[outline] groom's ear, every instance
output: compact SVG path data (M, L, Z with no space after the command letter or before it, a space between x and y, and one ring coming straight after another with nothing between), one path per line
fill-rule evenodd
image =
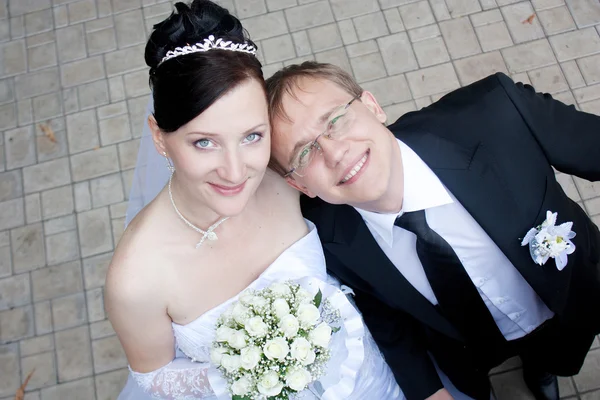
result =
M164 137L162 132L158 126L156 120L153 115L149 115L148 120L148 125L150 129L152 134L152 138L156 148L160 155L164 155L166 152L166 147L164 141Z
M385 112L382 108L377 101L375 97L371 92L367 91L363 91L360 99L363 104L372 112L381 123L385 123L387 119L387 116Z
M303 193L308 196L312 198L316 198L316 195L303 185L302 184L291 177L285 177L286 181L288 185Z

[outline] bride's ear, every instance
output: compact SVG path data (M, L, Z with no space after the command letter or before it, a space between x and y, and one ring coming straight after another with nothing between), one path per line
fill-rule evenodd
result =
M164 155L166 152L166 147L164 141L163 133L158 126L156 120L153 115L149 115L147 122L152 134L152 138L156 148L159 154Z

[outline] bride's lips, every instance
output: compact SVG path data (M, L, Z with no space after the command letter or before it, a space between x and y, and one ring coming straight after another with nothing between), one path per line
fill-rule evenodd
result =
M234 196L242 192L245 187L246 181L238 185L234 186L219 185L214 183L209 183L210 186L218 193L224 196Z

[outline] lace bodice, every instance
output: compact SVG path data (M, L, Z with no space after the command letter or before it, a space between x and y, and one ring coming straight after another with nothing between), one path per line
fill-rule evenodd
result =
M217 399L211 387L208 372L210 365L209 351L214 339L217 318L239 297L235 296L205 313L195 320L185 325L172 324L177 347L177 358L170 364L154 372L142 374L131 371L129 382L118 400L175 399ZM339 287L339 283L327 275L322 247L316 229L313 224L307 221L310 227L310 232L282 253L248 288L261 289L276 281L295 280L309 277ZM366 328L362 338L364 352L361 356L361 364L353 375L354 390L349 398L356 399L372 398L373 392L379 392L378 399L400 399L404 398L392 374ZM303 398L317 398L308 392Z

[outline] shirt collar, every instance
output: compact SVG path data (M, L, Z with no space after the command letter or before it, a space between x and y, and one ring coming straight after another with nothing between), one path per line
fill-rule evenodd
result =
M378 233L388 246L392 247L393 241L393 231L395 220L405 212L423 210L452 203L453 199L440 180L420 157L407 145L396 138L401 151L404 177L404 194L402 210L397 213L385 214L373 212L355 208L359 213L367 225Z

